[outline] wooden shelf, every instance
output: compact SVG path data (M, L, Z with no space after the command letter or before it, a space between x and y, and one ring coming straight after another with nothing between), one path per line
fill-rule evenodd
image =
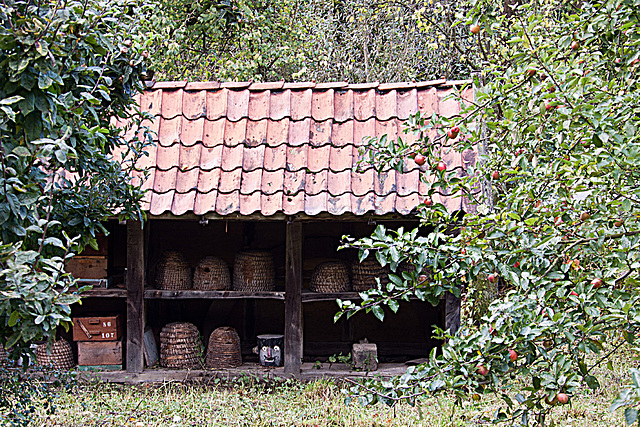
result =
M302 302L330 301L333 301L337 299L348 300L352 300L361 299L359 293L360 292L349 292L327 293L322 293L310 291L305 289L302 293Z
M285 292L279 291L249 292L245 291L209 291L187 290L169 290L145 289L144 294L144 299L267 299L284 300Z
M83 297L114 298L126 298L127 294L126 289L112 288L111 289L105 288L95 288L81 293L81 296Z

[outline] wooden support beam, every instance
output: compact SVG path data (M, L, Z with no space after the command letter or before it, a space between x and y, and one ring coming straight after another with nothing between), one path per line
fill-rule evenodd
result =
M286 264L285 293L285 323L284 346L284 368L285 374L289 374L298 377L301 371L302 347L303 336L302 319L302 300L301 296L302 284L302 273L303 269L302 260L302 243L303 239L302 228L302 223L289 221L286 226Z
M461 321L461 299L455 297L451 292L446 293L445 306L445 325L444 329L449 330L451 334L455 334L460 327Z
M144 293L145 277L144 234L141 221L127 221L127 274L126 278L127 288L127 313L126 368L127 372L136 373L142 372L144 368Z

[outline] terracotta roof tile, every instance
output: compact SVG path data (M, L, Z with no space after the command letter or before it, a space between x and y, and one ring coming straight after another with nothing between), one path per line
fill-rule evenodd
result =
M405 91L397 91L397 117L400 119L405 120L418 111L417 89L412 89Z
M385 121L390 119L396 117L397 113L397 94L395 90L391 90L386 92L377 92L375 99L375 110L376 118L379 120Z
M145 111L153 116L157 116L161 114L161 109L163 90L146 90L141 96L140 102L140 106L141 110Z
M253 147L262 146L266 145L267 139L267 129L269 121L265 119L257 121L250 120L247 122L246 137L246 145Z
M331 142L333 146L338 147L343 147L349 145L353 145L354 141L354 120L350 120L343 123L334 122L331 130Z
M270 116L272 120L280 120L286 117L290 117L291 113L291 92L292 91L288 90L273 92L270 95Z
M190 91L202 91L219 89L221 86L221 82L206 81L201 82L190 82L185 85L185 90Z
M310 132L311 118L307 118L299 121L291 121L289 124L289 129L288 140L286 140L286 143L291 146L298 146L309 143L311 137Z
M332 122L331 120L327 120L322 122L318 122L313 119L310 123L309 142L314 146L322 146L331 144Z
M224 145L229 146L236 146L244 144L246 135L247 127L247 119L243 118L236 122L227 120L225 124L224 137Z
M290 115L292 120L297 121L307 118L311 116L311 103L313 91L310 88L305 90L296 90L290 91Z
M236 213L246 215L256 212L269 216L279 212L289 215L299 213L314 215L325 212L335 215L397 212L403 215L410 215L426 194L427 185L420 181L420 173L430 174L425 167L420 168L410 159L406 159L403 173L390 170L377 173L368 163L359 164L359 147L366 149L366 137L386 135L394 141L398 136L409 143L417 143L418 135L404 132L407 127L404 121L417 111L429 116L435 112L452 117L460 112L459 102L448 96L458 89L460 82L433 81L383 84L374 83L351 85L341 82L265 83L169 82L157 83L140 97L140 107L158 118L149 127L157 132L158 146L147 149L149 155L138 160L133 178L142 181L144 169L150 171L142 186L151 189L145 196L146 207L155 216L169 211L176 216L191 212L200 215L215 212L221 215ZM441 147L441 154L449 169L461 176L478 160L477 148L462 153L452 152L449 145ZM434 194L433 201L444 203L448 209L475 209L467 200L441 190L442 194ZM472 100L472 88L466 88L461 95L468 102ZM132 138L135 132L131 129L127 135ZM118 126L124 126L125 122L113 122ZM427 175L426 180L433 181L433 175Z
M249 96L248 113L248 118L252 120L258 120L265 119L269 118L270 104L270 91L266 90L264 91L250 92Z
M329 167L329 161L331 149L331 145L322 145L318 147L308 146L307 168L310 172L315 173L324 170L326 171L327 167Z
M334 118L336 122L342 123L347 121L353 119L354 115L354 101L353 90L336 90L334 93Z
M327 189L330 195L335 196L339 196L349 194L351 190L351 170L345 170L340 172L329 171L327 181Z
M314 120L319 121L323 121L334 117L334 90L332 89L319 91L317 90L313 91L311 99L311 115Z
M225 89L221 90L213 91L207 91L206 106L207 115L207 119L211 120L215 120L226 116L227 112L227 100L229 91Z
M264 168L265 158L265 153L266 145L262 144L254 147L245 146L243 154L243 160L242 167L243 171L247 172L257 170L261 170Z
M171 208L171 212L176 215L182 215L186 213L194 210L194 204L197 192L196 190L193 190L183 194L177 192L174 196Z
M187 91L183 93L183 98L182 113L185 118L191 120L206 116L206 91L200 90L198 91Z
M359 121L366 120L375 116L376 112L375 110L376 106L376 95L374 89L370 89L363 91L354 91L354 118Z
M213 147L224 144L224 134L225 128L227 121L221 118L215 120L205 120L204 125L202 140L204 146L209 147Z
M248 215L261 210L261 195L259 191L255 192L250 194L240 194L239 199L239 211L241 215Z
M183 117L181 125L180 138L181 145L192 146L197 143L201 143L203 140L204 125L205 119L201 118L196 120L190 120L185 117Z
M162 117L166 119L171 119L182 115L183 109L183 92L182 88L177 90L169 90L163 91L162 99L161 112Z
M213 190L205 193L198 192L196 196L194 207L194 214L199 215L203 215L207 213L215 211L217 196L218 193L217 190ZM218 170L217 170L219 175L219 168Z

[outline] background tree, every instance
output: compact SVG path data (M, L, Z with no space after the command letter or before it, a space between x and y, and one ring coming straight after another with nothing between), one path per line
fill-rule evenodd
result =
M302 80L363 82L374 81L401 81L467 77L474 66L466 53L468 44L473 42L465 29L451 26L463 9L457 2L436 2L421 0L371 2L367 0L284 0L266 1L260 0L208 1L161 0L157 4L157 9L145 19L154 38L153 67L159 80L173 79L214 80L298 81Z
M639 5L637 0L601 0L591 2L533 1L506 12L500 3L478 0L454 26L465 27L477 39L468 55L478 59L482 73L473 82L480 88L475 100L461 100L466 106L457 117L415 117L410 120L415 131L427 136L417 146L409 147L402 141L372 141L369 161L380 167L401 167L407 156L420 152L427 158L425 175L434 176L429 192L464 195L475 203L478 211L453 216L428 196L420 211L424 223L437 225L429 237L419 237L415 231L390 232L380 227L372 237L346 243L361 249L361 256L374 255L393 270L405 259L417 266L417 272L392 275L389 285L368 292L361 303L340 302L347 316L364 309L383 319L386 307L396 312L398 299L413 296L436 303L445 292L457 292L481 279L500 284L509 291L492 305L482 324L469 323L455 335L438 332L446 341L442 349L434 350L428 362L391 381L366 383L351 390L360 403L411 401L424 394L453 389L458 399L475 399L484 393L498 393L506 403L493 417L495 421L547 425L554 405L569 403L582 387L596 389L600 386L592 371L623 346L635 347L640 323L639 267L640 159L640 56ZM610 409L624 408L628 424L637 422L640 399L640 372L631 371L632 383L623 390ZM466 150L474 147L482 154L477 165L469 168L464 176L441 165L442 149Z
M143 88L141 77L145 70L142 47L133 40L141 5L137 2L122 0L108 2L86 1L9 1L0 4L0 164L0 344L13 349L13 358L22 355L31 341L54 337L58 324L68 326L71 304L79 300L78 294L69 290L73 279L62 273L65 259L88 244L96 246L95 233L106 231L102 222L116 213L123 218L142 218L139 208L141 193L132 183L129 173L135 159L142 154L144 143L136 138L126 142L123 137L124 130L114 127L116 119L132 118L138 114L131 108L132 97ZM115 158L112 154L117 145L124 154Z

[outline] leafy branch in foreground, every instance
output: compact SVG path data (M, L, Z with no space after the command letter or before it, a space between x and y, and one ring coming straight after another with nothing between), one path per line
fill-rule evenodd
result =
M541 425L548 423L555 405L568 403L584 386L596 390L600 385L592 369L624 346L635 346L639 328L640 208L640 48L638 1L626 0L584 2L574 5L558 1L529 2L506 12L490 1L473 2L466 16L454 25L479 26L473 32L487 57L474 81L476 95L473 102L455 96L463 107L458 116L411 117L408 128L420 138L417 144L381 139L371 141L366 160L377 167L402 169L407 161L422 164L421 177L429 192L419 209L422 227L428 232L378 229L371 237L359 240L345 239L345 245L360 249L362 258L374 254L383 265L391 265L390 282L363 295L363 302L339 301L343 314L369 310L382 320L385 306L397 310L396 299L416 296L435 305L446 292L460 293L486 279L509 291L490 306L488 314L479 324L469 321L454 335L436 331L445 344L431 353L429 361L392 380L355 385L350 395L362 403L413 401L421 395L450 390L461 400L485 393L497 393L505 403L492 420ZM624 408L628 424L636 423L640 389L637 373L632 372L632 380L610 409ZM457 170L449 170L443 159L454 154L478 159ZM466 212L449 213L439 196L465 199ZM414 264L415 272L398 267L404 263Z

